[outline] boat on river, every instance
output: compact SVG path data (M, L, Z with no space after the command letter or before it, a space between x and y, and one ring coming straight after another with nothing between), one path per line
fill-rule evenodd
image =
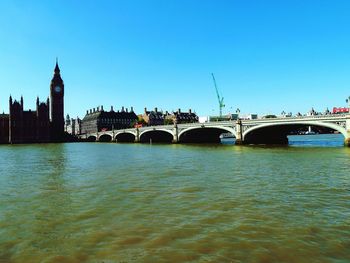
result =
M235 138L233 134L228 132L229 133L223 133L219 136L221 140L222 139L234 139Z
M309 126L308 129L309 130L302 134L309 135L313 135L318 134L318 133L312 130L311 126Z

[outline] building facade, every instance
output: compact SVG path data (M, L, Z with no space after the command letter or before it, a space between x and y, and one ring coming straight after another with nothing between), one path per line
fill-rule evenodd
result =
M132 106L130 111L126 108L122 107L121 111L114 111L112 106L110 111L104 111L103 106L100 107L94 108L87 111L86 114L81 123L81 134L92 133L99 131L107 130L120 129L130 128L137 122L138 118L134 112Z
M40 102L38 97L36 101L36 108L34 111L30 110L24 110L24 101L22 96L20 100L21 101L13 100L11 95L9 101L9 114L0 114L0 143L33 143L56 142L64 141L64 124L63 119L64 99L63 101L64 93L63 94L64 85L60 75L60 70L56 61L53 80L51 80L50 91L51 100L47 99L46 102Z
M164 125L164 116L163 112L159 111L158 111L157 107L153 110L155 111L148 111L146 107L144 110L144 112L142 116L143 119L146 123L149 126Z
M167 111L164 118L167 120L171 120L173 124L174 123L180 124L187 123L195 123L199 121L199 119L196 113L192 112L192 111L190 108L188 112L182 112L181 109L179 109L175 112L169 113Z
M36 111L29 110L25 112L24 107L23 97L22 96L20 102L16 101L17 100L13 101L10 95L9 104L9 122L8 143L25 143L46 142L50 142L50 132L49 109L49 101L40 103L38 97L36 104Z

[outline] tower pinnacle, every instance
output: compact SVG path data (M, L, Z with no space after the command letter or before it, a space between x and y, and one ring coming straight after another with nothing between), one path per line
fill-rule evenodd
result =
M60 74L60 70L58 64L58 59L56 56L56 63L54 71L55 74L58 75Z

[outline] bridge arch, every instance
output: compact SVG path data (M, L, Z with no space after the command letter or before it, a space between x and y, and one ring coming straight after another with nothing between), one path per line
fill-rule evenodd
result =
M165 142L170 143L174 140L173 139L174 136L172 131L167 129L160 129L154 128L151 130L142 131L139 136L141 144L143 142L149 143L147 142Z
M111 142L113 138L112 137L110 134L106 133L107 134L102 134L98 137L98 141L101 142Z
M260 144L258 143L267 144L287 144L288 140L287 136L293 131L299 128L310 126L328 128L332 129L339 132L346 138L347 134L346 129L339 125L334 123L325 122L317 121L318 122L312 121L309 122L305 121L299 121L295 122L290 122L272 123L257 125L250 128L243 132L242 136L244 143L250 144Z
M234 129L230 127L220 126L211 126L207 127L205 126L202 126L198 127L193 127L187 128L179 132L178 136L178 140L179 142L188 143L220 143L220 135L223 133L230 133L235 137L237 137Z
M86 141L91 142L95 142L97 139L98 138L94 135L88 135L86 139Z
M136 137L136 136L133 132L129 131L124 131L116 133L115 137L115 141L118 142L134 142Z

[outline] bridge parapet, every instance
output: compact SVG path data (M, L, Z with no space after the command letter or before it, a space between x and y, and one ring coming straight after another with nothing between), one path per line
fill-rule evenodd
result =
M265 118L250 120L242 120L243 126L244 124L259 123L264 123L283 122L287 122L302 121L300 120L307 121L311 120L309 121L321 120L334 122L343 120L344 121L349 118L350 118L350 114L339 114L335 115L319 115L309 116L289 117L269 118Z

